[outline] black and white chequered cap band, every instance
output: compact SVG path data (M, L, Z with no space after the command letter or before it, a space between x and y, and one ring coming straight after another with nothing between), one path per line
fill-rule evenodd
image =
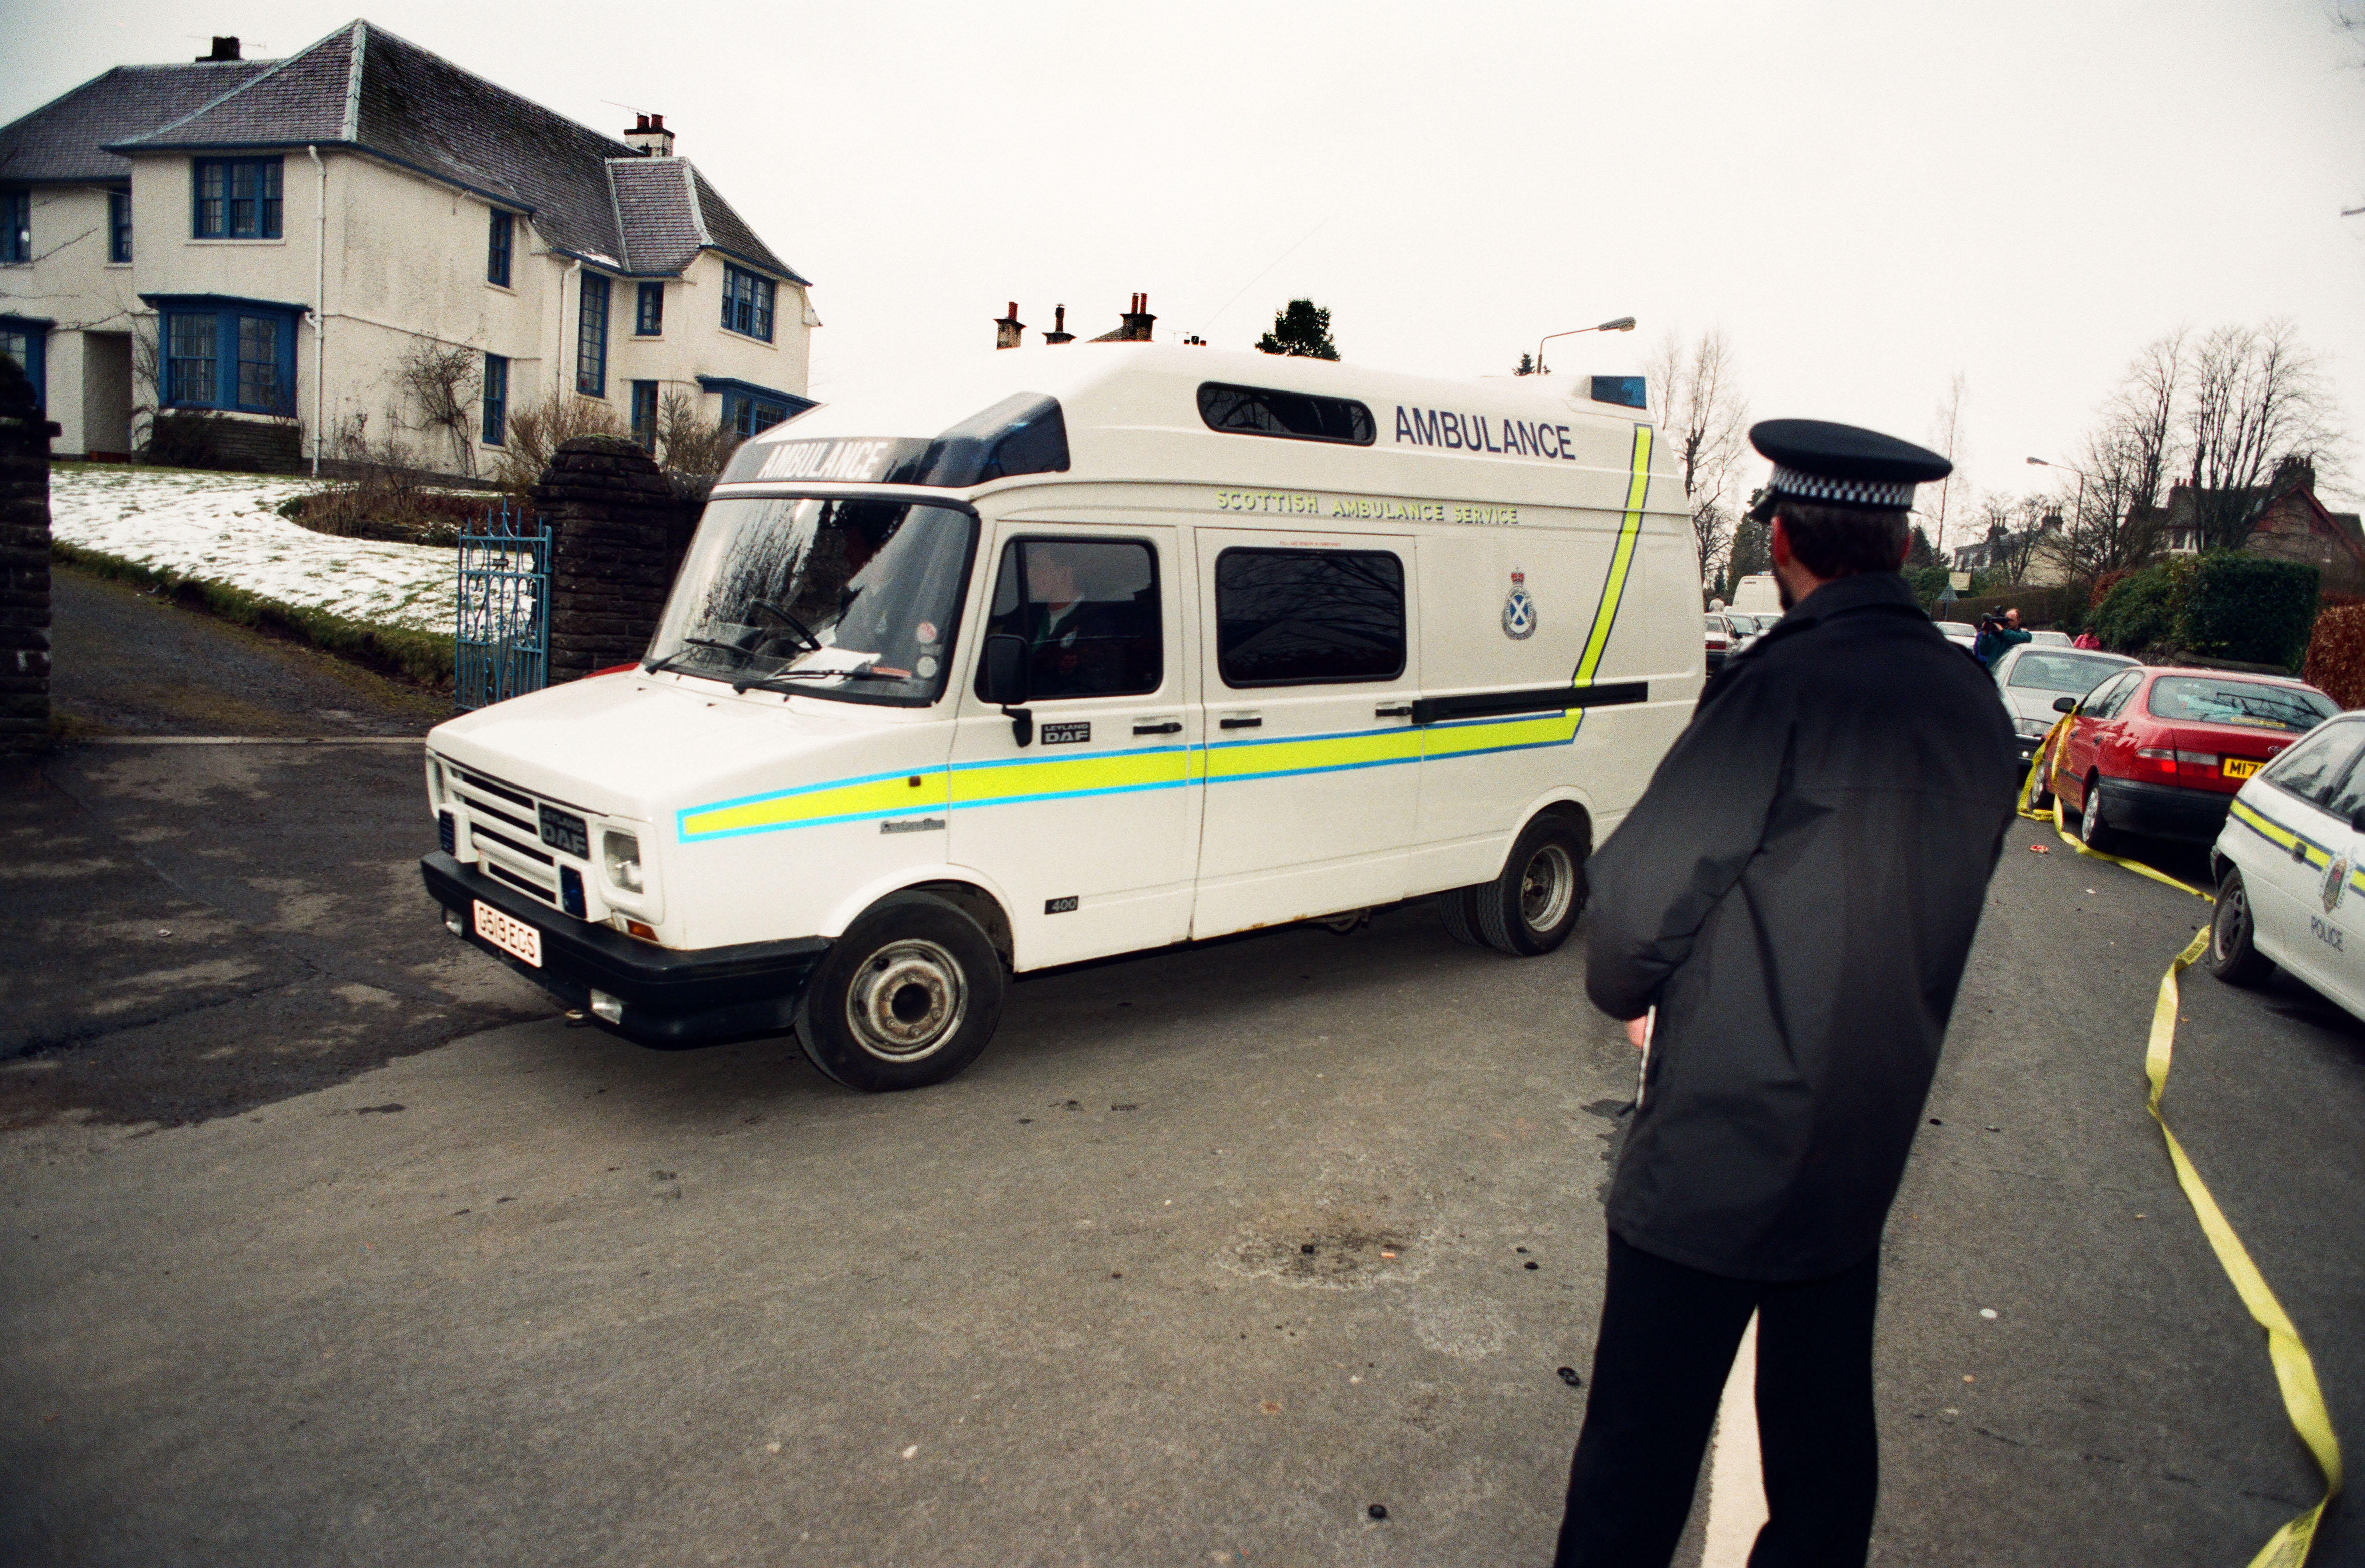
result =
M1777 464L1773 468L1771 487L1776 493L1841 505L1874 509L1908 509L1911 505L1915 486L1913 482L1833 478L1806 473Z

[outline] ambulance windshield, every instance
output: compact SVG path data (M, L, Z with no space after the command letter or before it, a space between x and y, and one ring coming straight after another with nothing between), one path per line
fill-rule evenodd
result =
M725 681L738 688L795 692L835 700L909 706L933 702L943 689L974 539L976 522L966 511L894 500L764 498L710 502L677 580L644 667Z

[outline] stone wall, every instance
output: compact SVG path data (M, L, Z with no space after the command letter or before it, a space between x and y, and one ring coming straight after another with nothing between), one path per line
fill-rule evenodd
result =
M148 461L167 465L233 471L294 474L307 469L303 428L297 420L247 419L204 411L170 411L154 417L143 454Z
M14 361L0 355L0 755L39 751L50 742L50 441L60 427L45 420L35 403L32 387Z
M700 505L681 499L647 454L630 441L593 435L563 442L535 487L532 510L544 516L553 533L553 570L548 683L576 680L596 670L637 660L645 653L696 523Z

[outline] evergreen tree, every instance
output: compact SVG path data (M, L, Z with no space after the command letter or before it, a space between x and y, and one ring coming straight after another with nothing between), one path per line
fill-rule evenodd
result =
M1536 374L1536 367L1533 356L1529 353L1523 353L1514 372L1515 375L1523 376Z
M1938 565L1934 550L1923 527L1917 524L1913 528L1906 563L1907 566L1914 568L1929 567Z
M1259 351L1271 354L1309 357L1336 362L1340 357L1329 332L1330 312L1315 305L1310 299L1300 298L1290 301L1276 316L1273 329L1263 335L1256 345Z

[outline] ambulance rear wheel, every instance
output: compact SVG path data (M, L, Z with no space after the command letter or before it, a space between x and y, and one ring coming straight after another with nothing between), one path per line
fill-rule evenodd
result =
M986 934L966 913L930 894L893 894L857 918L824 957L797 1010L796 1035L807 1057L819 1070L843 1085L867 1092L892 1092L933 1085L957 1075L981 1053L997 1025L1004 988L1000 959Z
M1499 878L1469 890L1479 931L1486 945L1516 957L1538 956L1556 950L1574 928L1587 896L1585 866L1588 846L1583 830L1564 817L1556 814L1537 817L1520 834Z
M1474 946L1484 946L1485 941L1477 929L1475 908L1475 895L1491 890L1491 883L1477 887L1451 889L1437 895L1435 902L1442 924L1452 938L1462 944Z

